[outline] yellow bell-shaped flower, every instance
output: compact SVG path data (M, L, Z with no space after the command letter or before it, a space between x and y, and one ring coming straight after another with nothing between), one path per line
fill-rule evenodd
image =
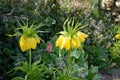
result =
M56 42L56 47L58 47L59 45L60 49L66 48L64 49L68 50L70 49L70 38L66 37L65 37L62 35L60 35Z
M76 34L80 41L80 42L84 42L85 40L86 37L87 39L88 35L79 31L76 33Z
M76 44L77 46L75 39L73 37L71 40L71 47L72 49L75 48Z
M60 35L56 42L56 47L63 45L62 44L62 43L64 36L62 35Z
M22 30L22 34L21 32L19 32L20 36L20 40L19 41L20 47L23 52L30 49L35 49L37 47L37 43L40 43L40 40L38 35L36 34L40 31L38 30L40 26L43 26L41 25L39 26L31 25L29 28L28 24L24 26L22 26L16 30L22 29L20 30ZM20 35L20 33L21 33L21 34Z
M71 49L70 48L70 40L72 40L68 37L65 37L62 42L62 45L60 47L61 49L65 48L67 50Z
M36 43L40 43L40 39L37 37L33 38L35 39Z
M75 37L76 38L72 38L71 45L72 48L81 48L81 41L80 43L79 38ZM74 40L74 46L72 43Z
M37 44L34 38L32 37L28 38L27 39L27 44L29 45L29 49L35 49L37 45Z
M23 52L30 49L35 49L37 45L37 43L40 43L40 41L38 37L26 37L22 35L20 38L19 45L20 43L20 47Z
M28 50L29 46L28 48L28 44L26 44L26 40L24 36L21 36L20 38L20 42L19 40L20 47L23 52L27 50Z
M72 23L71 21L73 20L68 21L70 20L67 19L64 24L63 27L63 31L60 31L60 35L61 34L57 40L56 41L56 47L60 47L60 49L65 49L66 51L72 49L82 48L81 43L85 41L85 37L86 39L88 36L88 35L79 31L80 28L78 27L80 26L79 23L78 23L74 25L74 20Z
M60 35L58 39L56 41L56 47L60 47L60 49L65 49L66 51L71 49L76 48L76 49L79 48L83 48L81 46L81 42L78 37L76 37L72 38L61 35Z
M118 34L114 37L117 39L120 39L120 34Z

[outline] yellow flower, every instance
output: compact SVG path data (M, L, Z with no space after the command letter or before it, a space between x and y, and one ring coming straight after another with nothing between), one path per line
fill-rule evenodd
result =
M64 36L62 35L60 35L56 42L56 47L63 45L62 44L62 43Z
M61 34L57 40L56 41L56 47L60 47L60 49L65 49L66 51L72 49L82 48L81 43L82 42L86 41L85 40L86 37L87 39L88 35L83 33L79 31L80 27L79 29L80 24L78 23L77 22L74 26L74 19L72 23L71 20L72 22L71 18L70 21L67 19L64 24L63 27L63 31L60 31L60 35Z
M120 34L118 34L114 37L117 39L120 39Z
M68 37L64 37L64 38L60 47L61 49L65 48L67 50L71 49L70 48L70 40L72 40Z
M40 39L37 37L33 38L35 39L36 43L40 43Z
M72 38L71 41L71 47L72 49L75 48L75 47L77 44L74 38Z
M37 44L34 38L32 37L28 38L27 39L27 43L25 43L29 45L29 49L35 49Z
M60 49L66 48L64 49L68 50L70 49L70 38L66 37L65 37L62 35L60 35L56 42L56 47L58 47L59 45Z
M56 47L60 47L60 49L65 49L66 51L74 48L76 49L79 48L83 48L81 47L81 43L79 39L79 38L76 37L72 38L66 36L60 35L58 39L56 41Z
M24 36L22 36L21 35L20 40L19 44L20 42L20 47L23 52L27 50L28 50L28 45L26 44L26 40Z
M22 35L20 38L20 42L18 43L20 43L20 47L23 52L30 49L35 49L37 45L37 43L40 43L40 41L38 37L27 37Z
M76 33L76 34L80 41L80 42L84 42L85 40L86 37L87 39L88 35L79 31Z
M16 31L19 32L14 35L19 35L20 36L20 40L19 41L20 47L23 52L28 50L31 49L35 49L37 47L37 43L40 43L40 40L38 35L36 34L41 31L38 30L41 25L42 27L42 24L38 26L32 24L29 28L29 25L27 24L23 26L20 26L22 27L15 29L18 30L22 30L22 34L21 31ZM42 30L41 32L43 32Z
M79 38L75 37L76 38L72 38L71 43L71 48L81 48L81 41L80 43ZM74 41L74 45L73 43Z

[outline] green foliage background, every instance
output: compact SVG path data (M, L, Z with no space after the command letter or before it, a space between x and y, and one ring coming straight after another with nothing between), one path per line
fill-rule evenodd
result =
M119 24L112 22L111 23L107 17L106 16L102 10L100 15L99 13L98 6L99 2L93 0L89 0L89 8L84 10L71 4L71 0L64 1L66 0L0 0L0 76L2 76L5 78L11 78L16 75L10 74L8 76L7 72L14 67L15 63L22 60L26 60L27 58L27 53L23 53L20 51L18 41L19 41L19 37L8 37L7 34L14 34L15 28L19 27L18 21L22 24L25 24L25 22L29 21L29 25L34 23L36 25L42 22L45 25L40 29L47 31L47 33L39 34L43 40L47 43L47 41L53 41L51 40L56 34L56 33L62 30L62 26L67 17L73 17L77 20L79 20L82 24L87 26L81 30L90 36L89 37L85 43L84 48L86 52L87 55L88 53L88 64L91 65L98 66L100 70L108 69L112 61L118 62L119 59L115 60L113 59L111 55L115 53L114 48L117 49L116 47L111 48L113 45L115 41L114 37L119 26ZM37 52L33 52L41 55L42 50L44 50L45 46L44 44L41 44L41 46L38 46ZM35 56L33 60L36 60L36 55L33 56ZM56 52L54 48L53 53ZM77 1L81 2L83 1L79 0ZM111 49L111 50L108 49L112 48ZM119 52L117 55L118 56Z

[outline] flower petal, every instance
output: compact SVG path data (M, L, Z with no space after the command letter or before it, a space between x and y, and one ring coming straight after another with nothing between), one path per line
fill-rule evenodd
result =
M120 34L118 34L114 37L117 39L120 39Z
M19 43L20 45L20 47L23 52L27 50L28 50L29 47L27 43L26 45L26 39L23 35L22 37L21 35Z
M35 43L40 43L40 39L37 37L36 37L33 39L37 42Z
M70 45L71 39L68 37L66 37L65 40L65 44L63 44L65 49L68 50L70 49Z
M87 39L88 35L79 31L77 33L77 37L79 38L80 42L84 42L85 40L86 37Z
M35 49L37 45L37 44L34 38L32 36L31 38L27 38L27 42L29 45L30 49Z
M64 36L62 35L60 35L56 42L56 47L60 46L59 47L63 44L62 43Z

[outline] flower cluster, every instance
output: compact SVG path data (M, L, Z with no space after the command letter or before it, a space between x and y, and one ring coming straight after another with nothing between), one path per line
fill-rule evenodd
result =
M23 52L30 49L35 49L37 45L37 43L40 43L40 40L38 36L34 37L25 37L23 34L20 38L20 43L19 41L20 47Z
M79 29L80 24L77 23L75 26L75 28L73 23L73 21L71 25L70 23L67 19L68 24L67 22L67 28L66 26L66 22L65 22L63 27L64 31L61 31L60 34L61 34L57 40L56 43L56 47L60 47L60 49L64 49L65 48L67 50L73 49L73 48L77 49L78 48L82 48L81 43L85 41L85 38L89 37L88 36L88 35L79 31L80 27Z
M21 34L19 42L20 46L20 47L23 52L28 50L31 49L35 49L37 45L37 43L40 43L40 40L38 35L37 34L38 31L37 30L39 27L33 25L32 24L29 28L28 25L24 25L26 26L20 26L22 27L18 29L22 29L23 31Z

